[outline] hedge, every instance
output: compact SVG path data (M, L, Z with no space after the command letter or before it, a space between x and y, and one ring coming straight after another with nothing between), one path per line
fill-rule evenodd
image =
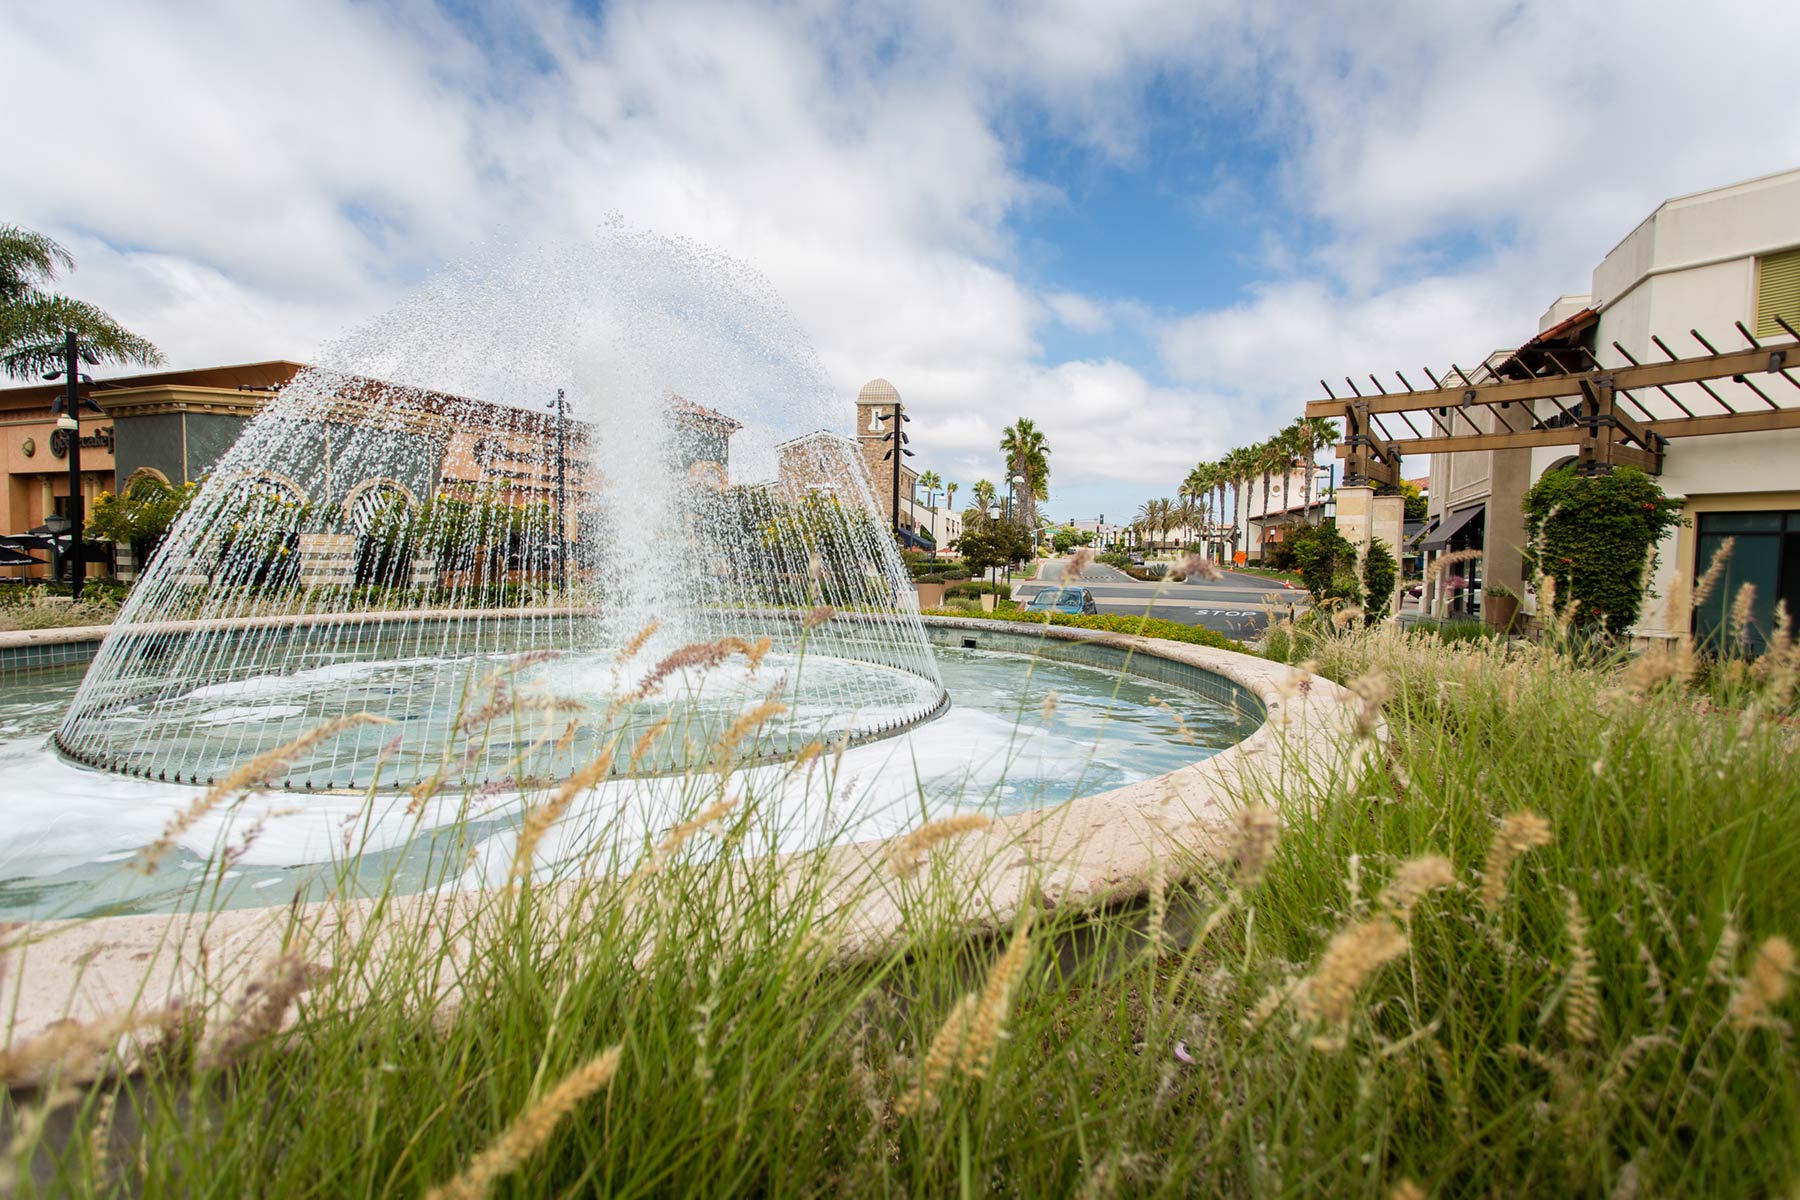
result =
M1143 636L1228 650L1244 651L1241 643L1209 629L1162 619L1109 614L1090 615L1048 614L1048 623L1058 626L1088 629L1106 632ZM981 619L1044 624L1046 614L1015 612L980 613ZM956 610L926 610L926 615L969 617L969 613Z

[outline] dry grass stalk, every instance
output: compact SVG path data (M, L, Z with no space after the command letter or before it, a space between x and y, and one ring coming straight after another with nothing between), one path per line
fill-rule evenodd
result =
M1191 579L1196 578L1211 581L1223 579L1226 573L1208 557L1198 554L1189 554L1183 561L1180 570Z
M921 1109L934 1098L938 1089L947 1080L957 1061L979 1002L979 994L971 992L961 997L934 1037L921 1067L919 1079L914 1089L894 1105L896 1115L905 1116Z
M1697 610L1706 604L1722 578L1725 570L1735 550L1735 537L1726 537L1720 544L1706 572L1699 577L1694 588L1692 599L1692 608ZM1680 625L1687 624L1684 619Z
M1424 1189L1409 1178L1400 1181L1388 1192L1388 1200L1427 1200L1427 1194Z
M729 764L734 758L739 744L750 734L771 718L787 711L786 705L774 700L765 700L739 716L724 732L714 746L714 761L721 766Z
M1481 903L1489 913L1497 913L1508 895L1508 877L1516 858L1530 849L1549 845L1552 839L1550 823L1541 816L1529 810L1522 810L1504 817L1491 844L1484 864Z
M1192 744L1196 740L1182 716L1166 699L1156 696L1151 696L1146 699L1148 704L1155 707L1159 707L1167 711L1176 724L1178 736L1185 742Z
M201 1054L198 1064L202 1070L216 1069L233 1063L248 1048L279 1031L290 1008L318 975L319 968L307 962L298 951L289 950L271 961L259 976L247 985L226 1025Z
M656 742L672 726L672 718L665 717L640 736L634 744L630 754L629 762L634 769L640 764Z
M1443 578L1452 568L1483 558L1483 552L1479 550L1464 550L1443 555L1434 561L1425 573L1433 579Z
M1409 860L1401 865L1379 899L1379 904L1394 916L1403 926L1410 922L1414 909L1431 891L1452 885L1455 880L1454 869L1449 859L1435 854Z
M1728 1014L1734 1027L1742 1031L1763 1027L1780 1027L1770 1012L1787 994L1796 965L1795 951L1787 938L1778 936L1767 939L1757 947L1749 972L1739 984L1729 1003Z
M1358 706L1354 720L1354 732L1358 738L1370 738L1379 727L1383 708L1391 696L1391 686L1385 676L1371 673L1353 679L1345 687Z
M179 1006L142 1013L131 1011L113 1014L85 1023L73 1020L58 1021L37 1037L19 1045L0 1048L0 1084L19 1086L34 1084L57 1074L65 1067L81 1072L92 1070L98 1062L118 1051L122 1038L140 1029L166 1029L180 1022L186 1014Z
M1053 719L1058 707L1059 700L1056 691L1052 690L1047 692L1041 705L1041 714L1044 722L1048 723Z
M145 874L153 873L181 836L210 811L233 796L263 784L307 750L358 726L376 724L394 724L392 720L366 713L358 713L327 721L288 743L260 754L199 796L166 826L155 842L140 851L134 863L135 868Z
M1739 587L1729 611L1728 626L1733 645L1740 647L1747 646L1752 629L1756 592L1754 584L1747 582Z
M890 869L897 877L908 878L916 873L924 856L937 846L963 834L988 828L992 823L992 818L978 813L964 813L930 822L895 842L889 852Z
M476 1200L487 1195L494 1183L514 1172L544 1145L566 1117L579 1103L610 1084L619 1069L623 1047L615 1046L599 1054L567 1076L520 1116L470 1162L459 1176L427 1193L428 1200Z
M1683 637L1676 645L1658 647L1644 651L1634 658L1623 673L1623 686L1628 693L1647 694L1672 681L1684 686L1692 679L1699 666L1699 660L1693 652L1690 641Z
M508 882L515 885L529 878L538 846L544 836L564 816L576 797L596 786L610 774L617 746L616 742L590 763L564 781L550 799L529 809L522 823Z
M972 1077L983 1077L991 1066L999 1042L1004 1036L1004 1024L1010 1009L1012 997L1030 959L1030 920L1028 916L1015 933L1005 952L990 972L982 990L963 1045L958 1057L958 1067Z
M659 619L653 619L631 638L621 650L618 656L618 661L622 663L631 659L636 656L654 635L660 627L661 623Z
M1659 1021L1666 1022L1668 1001L1665 983L1654 957L1647 946L1640 941L1637 946L1637 953L1639 960L1645 971L1645 985L1647 997L1655 1010Z
M1329 1027L1333 1032L1312 1041L1316 1049L1339 1050L1348 1042L1345 1033L1357 995L1381 966L1405 953L1409 945L1406 935L1393 919L1384 915L1357 922L1335 935L1295 999L1303 1018Z
M656 848L657 858L666 858L677 852L689 841L707 828L731 813L739 803L739 797L715 802L703 808L692 818L675 825Z
M1719 986L1728 985L1733 981L1735 960L1741 943L1741 936L1732 918L1728 917L1707 967L1708 981Z
M650 696L670 676L682 670L709 670L720 665L735 653L757 649L739 637L727 637L714 642L689 643L676 649L657 662L642 678L636 687L616 701L612 707L617 710ZM766 651L768 638L758 644ZM761 652L754 662L760 662Z
M1273 860L1282 827L1278 814L1267 805L1253 804L1240 809L1233 817L1234 831L1231 854L1232 885L1239 890L1253 889L1262 883Z
M1164 949L1168 908L1168 879L1163 863L1159 860L1153 864L1150 881L1146 936L1149 952L1155 956L1160 956Z
M513 713L536 712L560 713L585 711L586 706L581 701L550 696L518 696L501 693L485 705L465 716L458 726L460 732L468 733L492 723L497 718Z
M109 1091L96 1102L84 1148L87 1159L87 1170L91 1180L104 1186L108 1182L110 1153L117 1093Z
M1577 898L1572 890L1565 889L1566 905L1566 933L1570 943L1571 958L1564 1001L1565 1028L1570 1041L1578 1045L1591 1044L1597 1040L1600 1009L1599 982L1595 956L1588 939L1588 927Z
M803 628L808 631L818 628L834 617L834 610L830 605L821 604L814 607L802 621Z
M1361 621L1366 614L1362 607L1352 604L1345 604L1335 609L1331 615L1331 621L1335 629L1341 630L1349 627Z

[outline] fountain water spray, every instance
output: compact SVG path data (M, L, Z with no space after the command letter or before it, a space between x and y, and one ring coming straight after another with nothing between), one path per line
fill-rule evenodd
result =
M635 763L620 753L614 771L676 772L706 766L718 735L749 705L781 706L741 747L745 757L781 756L809 743L875 738L937 714L947 702L897 549L878 511L854 441L826 431L843 418L809 347L763 279L718 253L613 225L580 247L502 248L443 273L398 307L333 347L269 401L217 463L132 592L55 737L61 752L94 768L201 785L335 717L366 711L394 722L359 726L284 763L274 783L299 790L424 786L428 781L516 786L560 777L667 720L669 732Z

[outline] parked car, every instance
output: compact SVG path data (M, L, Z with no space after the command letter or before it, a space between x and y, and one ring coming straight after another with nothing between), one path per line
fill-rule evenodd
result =
M1098 608L1091 591L1085 588L1043 588L1031 597L1024 611L1038 613L1058 613L1076 615L1098 615Z
M1145 556L1139 551L1134 550L1129 552L1129 559L1133 566L1141 566L1145 565Z

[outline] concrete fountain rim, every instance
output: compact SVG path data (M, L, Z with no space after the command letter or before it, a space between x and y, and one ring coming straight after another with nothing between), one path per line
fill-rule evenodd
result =
M1264 708L1261 725L1235 745L1164 774L1039 810L996 817L989 827L948 842L928 865L967 899L965 927L972 937L1009 927L1027 906L1100 906L1141 896L1155 884L1192 873L1222 853L1234 811L1244 799L1263 794L1285 798L1302 780L1335 775L1350 752L1356 715L1352 693L1329 681L1250 654L1124 634L958 617L925 616L928 625L1105 645L1133 655L1170 660L1216 674L1251 693ZM195 914L152 914L46 921L30 926L32 937L0 958L0 999L13 1014L6 1041L17 1046L64 1020L89 1021L130 1008L152 1010L179 996L225 1010L282 946L294 925L380 938L375 922L428 918L449 906L471 907L485 892L444 892L378 900L332 900ZM903 897L910 883L891 872L892 839L839 844L828 849L824 893L838 903L843 923L835 951L847 960L875 955L905 941Z

